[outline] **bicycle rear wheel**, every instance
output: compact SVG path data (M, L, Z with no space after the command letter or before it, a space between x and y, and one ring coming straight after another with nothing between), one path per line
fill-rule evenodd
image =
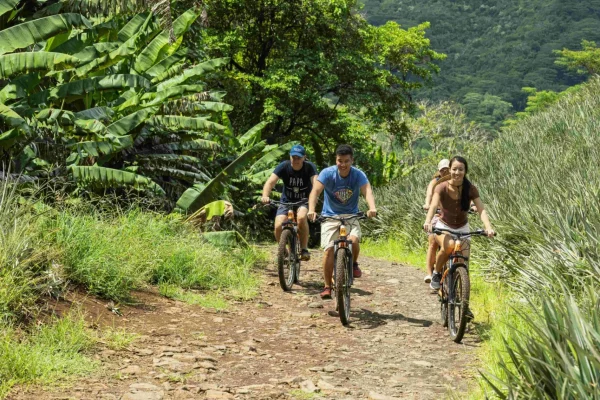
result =
M281 234L279 244L277 257L279 281L281 288L285 291L290 291L294 282L295 275L294 270L295 258L296 258L293 233L290 229L284 229Z
M348 264L350 261L347 252L341 248L337 254L336 260L335 277L335 287L338 310L341 322L345 326L349 325L350 315L350 289L348 273Z
M468 309L470 294L470 280L466 266L464 264L458 266L455 271L452 281L454 295L453 301L449 302L448 306L448 317L449 332L452 340L458 343L462 340L466 329L467 323L466 313Z

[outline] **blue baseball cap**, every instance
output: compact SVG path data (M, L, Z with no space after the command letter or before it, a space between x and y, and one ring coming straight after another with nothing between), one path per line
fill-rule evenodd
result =
M290 152L290 156L295 156L304 157L306 154L305 148L303 146L299 145L295 145L291 148Z

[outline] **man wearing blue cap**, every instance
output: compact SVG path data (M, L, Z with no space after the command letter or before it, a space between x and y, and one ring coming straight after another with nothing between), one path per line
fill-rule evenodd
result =
M282 178L284 185L284 189L281 196L281 202L295 203L301 201L306 202L297 209L297 219L302 250L301 257L302 261L307 261L311 258L308 249L309 230L307 217L308 207L308 198L317 175L317 171L316 167L313 163L306 161L306 152L303 146L299 145L294 145L290 151L290 159L279 164L275 169L263 187L262 202L267 205L270 201L270 195L278 180ZM287 219L288 207L281 205L278 208L275 221L275 238L278 243L282 230L282 225Z

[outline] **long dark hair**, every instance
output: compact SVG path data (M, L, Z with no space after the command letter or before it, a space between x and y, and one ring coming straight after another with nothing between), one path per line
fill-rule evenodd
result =
M468 164L466 159L460 156L456 156L451 159L449 165L452 169L452 165L455 161L462 163L465 167L465 176L463 180L462 188L461 201L461 207L462 211L468 211L470 207L470 198L469 194L471 185L471 182L465 177L468 172Z

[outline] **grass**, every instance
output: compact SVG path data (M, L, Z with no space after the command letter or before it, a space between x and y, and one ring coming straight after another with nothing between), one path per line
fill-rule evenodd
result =
M187 289L214 290L224 291L237 298L248 299L256 294L258 281L252 270L265 256L253 249L229 249L225 251L203 241L199 233L184 225L180 219L135 210L119 215L64 210L54 217L46 220L43 229L48 233L45 239L62 251L64 267L69 279L82 285L91 293L109 299L122 302L131 301L130 292L150 284L171 285Z
M168 298L184 302L186 303L220 311L228 309L230 305L229 303L223 294L219 292L209 292L201 294L185 290L182 289L174 285L167 284L159 285L159 290L160 294Z
M11 328L4 329L0 334L0 398L5 397L12 385L30 383L52 384L70 377L88 374L98 367L98 363L85 355L96 343L93 333L85 328L85 322L82 316L78 314L70 314L60 319L53 319L50 323L37 326L32 331L27 333Z

